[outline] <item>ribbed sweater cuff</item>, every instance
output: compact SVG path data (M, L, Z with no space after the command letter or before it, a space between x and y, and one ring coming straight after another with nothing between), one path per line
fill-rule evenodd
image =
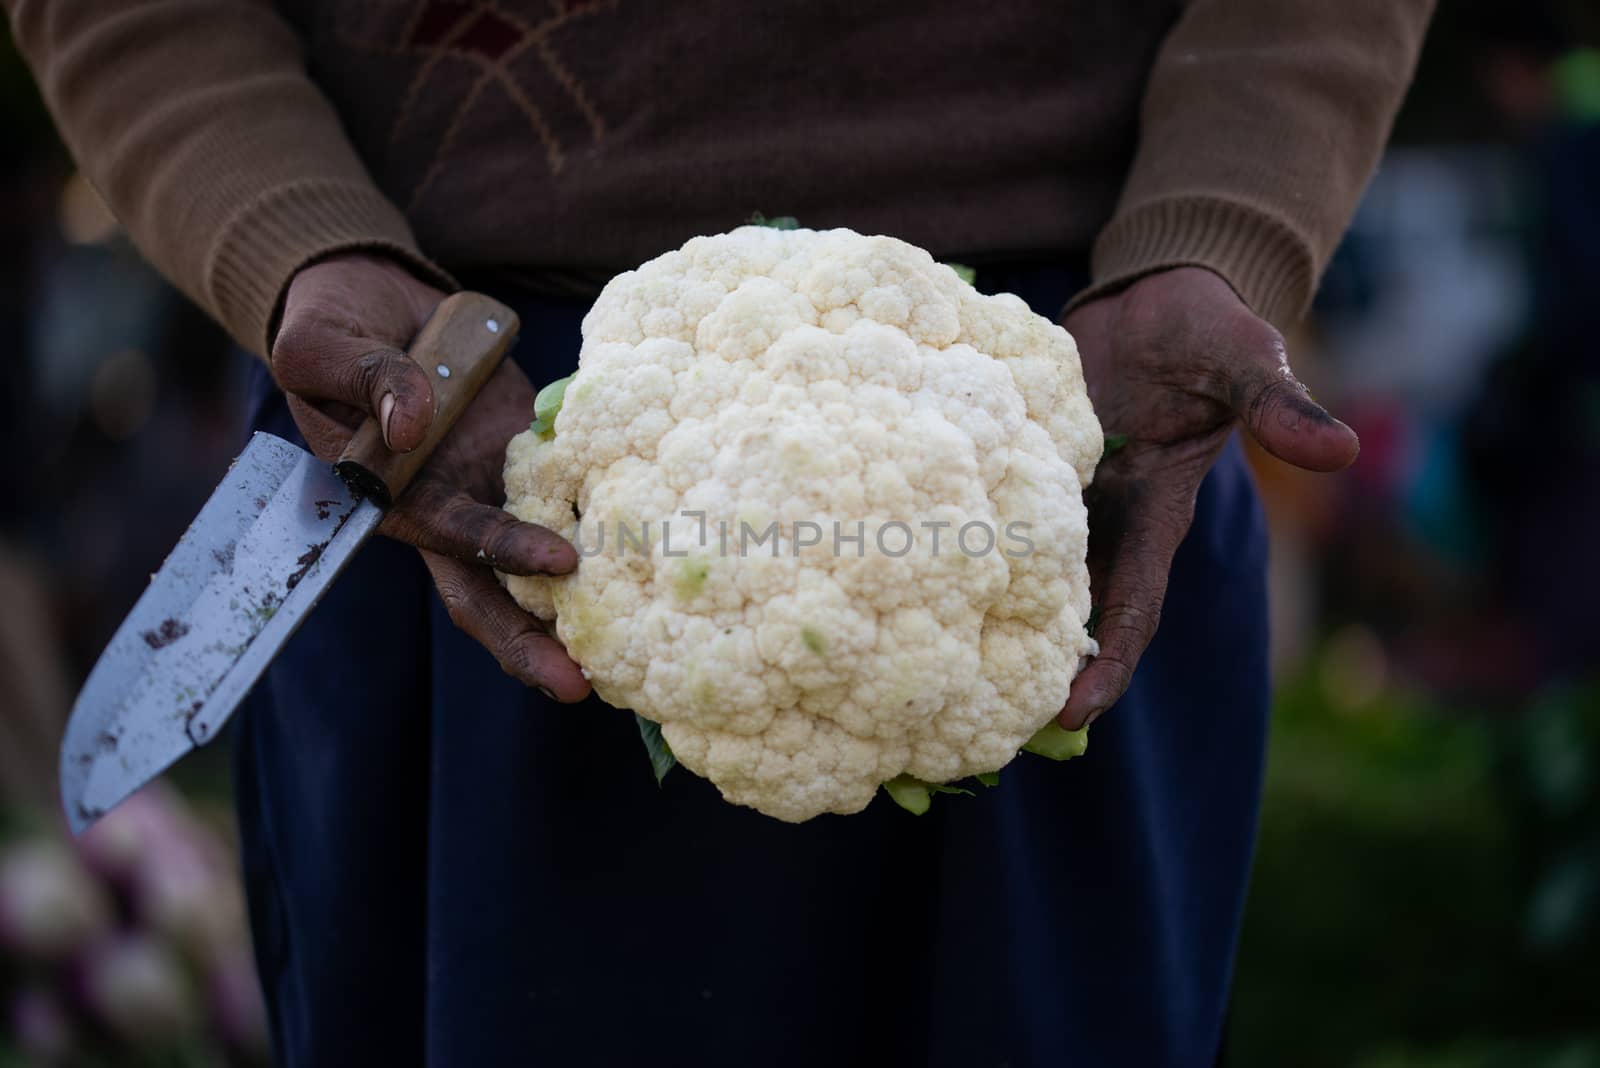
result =
M1311 251L1287 224L1257 209L1227 199L1208 197L1176 197L1146 202L1116 215L1096 239L1092 259L1093 285L1073 298L1067 310L1118 290L1151 273L1180 266L1201 266L1223 277L1253 311L1282 330L1293 324L1305 311L1313 294L1316 274Z
M340 252L381 252L397 258L424 280L447 291L460 288L451 276L421 254L401 213L372 186L340 182L302 182L271 189L240 208L221 229L208 256L205 278L208 298L214 313L237 341L260 357L267 353L282 298L295 273L311 263Z

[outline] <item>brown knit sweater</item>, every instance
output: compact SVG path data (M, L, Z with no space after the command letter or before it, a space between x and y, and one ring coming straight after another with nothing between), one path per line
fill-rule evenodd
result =
M18 39L70 148L147 257L255 352L265 351L275 306L296 269L335 250L386 249L423 271L492 266L590 276L633 265L698 233L728 229L756 210L904 237L943 256L977 259L1093 249L1095 292L1169 265L1198 264L1219 272L1261 314L1283 325L1300 314L1374 164L1413 67L1433 0L926 0L649 3L632 0L55 0L4 0Z

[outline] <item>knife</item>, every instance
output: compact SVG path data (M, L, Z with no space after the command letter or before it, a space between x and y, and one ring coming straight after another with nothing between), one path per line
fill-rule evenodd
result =
M345 567L502 359L520 326L512 310L481 294L462 292L442 300L413 342L409 353L432 377L436 411L422 445L405 454L387 451L376 419L368 417L334 466L271 434L256 433L156 574L93 668L72 710L61 749L60 782L67 821L75 835L194 749L214 739L283 645Z

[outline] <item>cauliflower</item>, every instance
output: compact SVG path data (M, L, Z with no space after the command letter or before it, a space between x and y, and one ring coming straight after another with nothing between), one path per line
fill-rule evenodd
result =
M537 422L507 447L507 510L574 540L583 556L577 572L560 578L502 576L514 598L555 630L603 700L654 721L680 763L716 784L726 799L787 821L862 810L882 784L936 784L999 770L1057 714L1085 657L1092 654L1083 495L1104 445L1071 336L1012 295L983 296L923 250L890 237L752 226L701 238L611 280L585 319L578 372L540 396Z

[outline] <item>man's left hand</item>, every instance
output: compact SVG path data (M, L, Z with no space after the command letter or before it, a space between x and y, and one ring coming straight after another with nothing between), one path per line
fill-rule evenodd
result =
M1304 470L1329 473L1349 466L1360 449L1355 433L1319 406L1291 372L1281 334L1245 305L1220 276L1199 267L1165 270L1073 310L1062 322L1078 343L1089 393L1106 435L1126 435L1127 443L1103 460L1086 495L1090 528L1089 562L1100 652L1074 681L1059 722L1071 730L1087 724L1115 702L1128 687L1137 663L1156 632L1173 558L1191 524L1200 484L1238 422L1267 453Z

